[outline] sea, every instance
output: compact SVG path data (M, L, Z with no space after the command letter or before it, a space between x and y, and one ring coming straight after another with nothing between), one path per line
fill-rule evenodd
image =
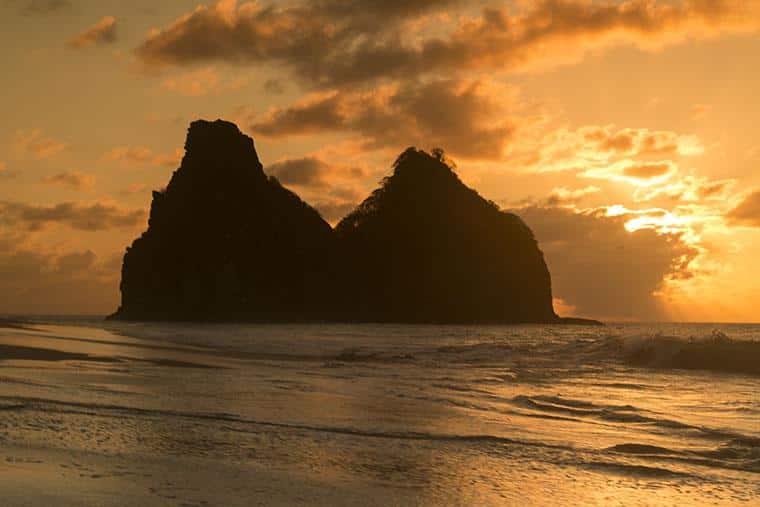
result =
M35 318L0 321L0 496L2 505L169 505L201 507L215 505L559 505L669 506L674 505L760 505L760 325L609 323L603 326L543 325L493 326L405 325L125 323L89 318Z

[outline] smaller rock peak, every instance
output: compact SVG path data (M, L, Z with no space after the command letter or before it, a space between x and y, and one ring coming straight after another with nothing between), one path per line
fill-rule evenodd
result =
M422 183L436 181L459 181L455 172L453 163L448 160L442 150L438 149L434 149L429 153L423 150L413 147L409 147L397 158L393 165L394 169L393 175L390 179Z

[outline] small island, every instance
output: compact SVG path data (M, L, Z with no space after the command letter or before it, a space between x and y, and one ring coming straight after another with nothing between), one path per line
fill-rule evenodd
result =
M531 230L518 216L504 211L461 182L442 152L408 148L394 161L393 171L371 195L333 229L316 210L264 172L252 139L231 122L198 120L189 125L184 158L165 189L153 193L148 229L127 248L122 267L121 306L110 318L128 320L290 322L500 323L596 323L582 319L561 319L553 310L550 272Z

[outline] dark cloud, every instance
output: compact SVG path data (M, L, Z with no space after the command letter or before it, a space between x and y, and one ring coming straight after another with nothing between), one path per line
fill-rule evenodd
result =
M360 188L361 182L367 175L367 171L359 167L332 165L316 157L309 156L301 158L283 160L270 165L267 169L267 173L273 175L283 184L287 186L296 186L301 194L314 206L327 221L333 223L342 218L358 204L362 195Z
M1 161L0 162L0 179L5 178L12 179L10 178L14 178L17 176L17 172L9 170L6 163Z
M324 219L331 224L335 224L349 213L354 210L358 203L358 201L351 201L339 200L320 200L313 203L314 208L316 208Z
M77 189L84 189L91 188L95 182L94 176L77 171L64 171L66 172L59 173L43 178L42 182L47 184L68 186Z
M81 272L92 267L95 264L96 256L92 251L88 250L87 251L70 253L58 257L56 265L58 271L71 274Z
M314 157L303 157L305 158L290 159L275 163L269 166L267 172L277 177L280 182L286 185L307 186L314 186L321 187L328 184L327 180L332 169L328 164Z
M17 6L24 14L31 15L45 15L58 12L70 10L72 7L72 2L69 0L6 0L6 3L12 5Z
M278 178L281 183L298 186L315 187L319 188L336 183L336 180L357 180L367 176L367 171L361 167L336 165L329 164L321 159L313 156L282 160L270 165L267 169L268 173Z
M333 0L307 0L282 6L275 3L265 4L222 1L209 6L200 6L151 36L136 50L136 55L147 64L186 64L216 60L241 63L280 61L296 67L304 75L314 75L329 59L338 58L356 44L368 38L394 38L403 23L430 11L443 9L457 2L450 0L426 0L411 2L396 0L380 2L369 0L352 0L344 2Z
M142 193L147 191L148 185L144 183L133 183L124 188L120 190L119 194L126 196Z
M554 188L544 203L548 206L558 206L576 204L588 195L596 193L600 191L599 187L589 186L588 187L572 190L562 187Z
M285 92L285 85L282 80L274 79L267 79L262 86L265 92L274 95L279 95Z
M447 12L453 1L391 2L313 0L287 5L250 3L220 2L211 6L201 6L151 35L135 52L148 65L185 64L216 60L237 63L281 63L289 66L304 80L321 86L370 81L379 78L407 76L428 72L452 72L472 68L512 69L539 63L561 62L576 59L589 49L624 42L645 46L658 46L688 35L710 34L718 30L757 25L756 8L740 0L687 0L663 1L635 0L590 2L583 0L541 0L525 4L526 8L516 11L513 6L486 9L476 18L450 16L462 22L426 32L410 28L409 24L432 12Z
M46 252L38 248L20 247L16 246L20 238L15 235L9 236L0 232L0 294L4 294L0 301L0 314L34 314L43 311L48 314L104 314L112 310L118 302L118 270L98 261L96 255L92 251L62 253Z
M250 128L257 134L274 137L292 135L337 132L348 132L360 135L367 149L389 148L397 151L412 144L443 147L449 153L463 158L500 159L515 129L506 119L506 106L502 103L504 90L494 90L489 82L446 79L424 82L410 81L368 92L333 93L311 97L290 107L272 110L264 117L254 121Z
M116 19L112 16L106 16L83 32L68 42L67 47L74 49L80 49L96 45L103 45L115 43L117 37L116 28Z
M755 190L745 197L742 202L726 214L726 220L731 225L753 227L760 227L760 190Z
M308 2L315 10L329 14L331 18L346 19L351 19L356 26L378 30L378 19L386 22L403 19L414 18L434 10L439 10L465 2L461 0L416 0L412 2L405 0L385 0L381 2L374 0L314 0Z
M571 208L529 206L516 211L533 230L544 254L551 273L554 295L576 308L577 314L599 318L638 319L659 319L666 318L660 303L653 294L662 288L666 278L686 278L690 277L689 264L697 252L674 235L662 235L650 229L643 229L630 233L623 226L630 216L608 216L602 211L578 212Z
M62 251L50 246L50 241L45 241L35 234L18 226L18 222L7 223L5 210L0 206L0 295L0 314L32 314L36 313L57 314L104 314L112 310L118 302L119 265L113 262L117 258L121 258L121 254L114 253L103 260L90 250L67 249Z
M321 95L310 97L290 107L274 109L263 118L254 122L250 127L255 133L271 137L312 134L346 129L350 128L347 113L344 109L348 99L335 92L327 95Z
M66 202L50 206L29 204L20 202L0 201L0 224L10 225L34 231L39 230L50 224L58 224L65 225L73 229L85 231L93 231L124 228L131 228L144 224L146 217L145 209L123 209L113 204L107 203L86 204L73 202Z

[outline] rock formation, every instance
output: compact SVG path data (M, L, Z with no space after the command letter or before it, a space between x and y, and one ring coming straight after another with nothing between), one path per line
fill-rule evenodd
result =
M240 132L233 123L197 121L191 124L185 146L185 156L166 189L153 194L148 230L129 247L124 257L121 282L122 304L114 317L138 320L307 320L321 318L326 308L321 305L320 289L330 283L327 267L334 238L332 229L317 212L293 193L265 175L251 139Z
M550 274L531 231L518 216L500 211L497 205L484 199L461 182L440 152L430 154L410 147L395 161L393 174L354 211L335 227L348 273L345 304L356 319L366 321L491 323L518 322L549 322L557 319L552 306Z
M153 194L148 230L126 250L122 271L122 304L112 318L135 320L203 320L481 323L560 322L553 310L549 271L531 231L518 216L504 212L461 182L441 153L407 149L394 163L394 173L333 230L312 207L264 173L251 138L241 133L233 123L193 121L188 132L183 161L165 190Z

